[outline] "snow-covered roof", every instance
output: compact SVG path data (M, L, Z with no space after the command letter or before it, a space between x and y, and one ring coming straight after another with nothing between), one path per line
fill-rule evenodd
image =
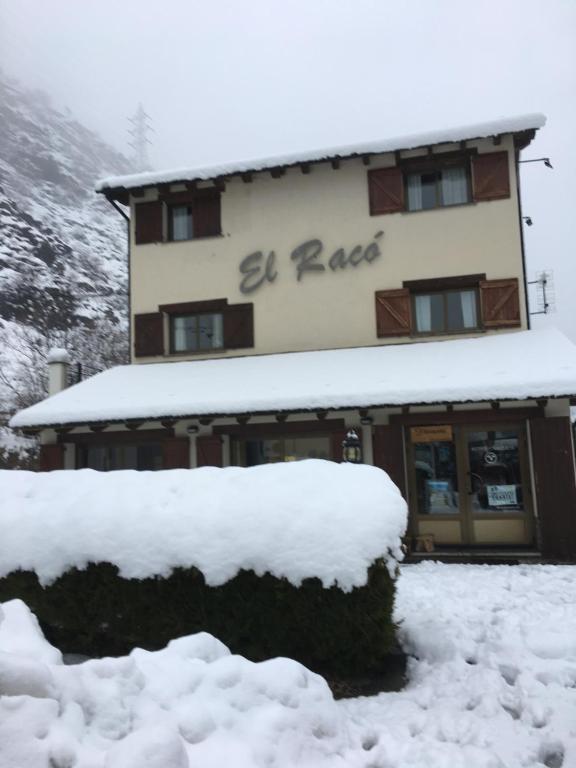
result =
M103 372L16 414L10 422L15 428L133 419L150 419L285 411L318 410L434 403L524 399L576 395L576 346L557 330L551 329L514 332L468 339L333 350L121 366Z
M308 162L316 162L324 160L413 149L430 145L477 139L509 133L515 133L543 128L547 119L540 112L482 123L447 129L386 139L381 139L353 145L325 148L271 157L238 161L226 162L206 167L172 169L104 178L97 183L96 189L100 192L110 189L130 189L162 183L174 183L182 181L207 180L234 174L287 166Z

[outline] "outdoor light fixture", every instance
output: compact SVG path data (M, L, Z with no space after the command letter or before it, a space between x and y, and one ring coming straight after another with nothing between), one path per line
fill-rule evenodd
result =
M189 425L186 430L189 435L193 435L198 433L199 429L200 428L196 425Z
M361 417L360 422L362 426L368 426L372 425L373 421L372 417L368 415L366 415Z
M346 463L353 463L358 464L362 463L362 452L360 440L356 432L352 429L347 432L346 437L342 443L342 460Z
M545 166L551 169L553 169L553 167L549 158L548 157L545 157L541 158L532 159L524 160L520 160L519 163L544 162Z
M524 216L522 217L525 222L527 226L532 226L533 224L532 218L528 216Z

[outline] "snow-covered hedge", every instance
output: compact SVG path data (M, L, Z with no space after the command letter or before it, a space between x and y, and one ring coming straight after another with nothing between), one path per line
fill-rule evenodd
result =
M383 471L374 467L313 460L248 468L177 470L149 473L130 471L100 473L90 470L41 473L0 471L0 577L17 570L34 571L45 585L74 567L82 569L89 563L109 563L117 566L122 577L139 579L155 576L168 576L174 568L197 568L211 587L224 584L242 570L284 578L297 586L306 578L318 577L326 588L334 584L344 591L366 584L369 566L381 557L392 567L401 556L400 539L406 526L407 510L399 491Z
M253 468L178 470L155 473L113 472L0 473L0 601L21 598L35 611L50 639L64 650L100 656L126 654L134 645L156 650L177 636L206 630L252 661L287 655L324 674L342 677L381 668L396 636L392 617L395 569L406 519L406 504L386 474L377 468L310 461Z

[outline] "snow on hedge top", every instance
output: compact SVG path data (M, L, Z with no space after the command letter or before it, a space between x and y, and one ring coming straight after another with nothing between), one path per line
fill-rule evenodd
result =
M264 170L270 168L339 157L343 158L362 154L377 154L402 150L407 150L430 145L483 138L502 134L542 128L547 120L544 115L536 113L483 123L388 139L383 139L357 144L306 151L273 157L223 163L208 167L174 169L158 172L149 172L105 178L99 181L96 187L97 191L116 188L127 189L160 183L196 180L206 180L236 173Z
M446 341L216 359L187 362L122 366L103 372L16 414L9 423L16 428L97 421L267 412L281 410L304 410L446 402L483 401L576 395L576 346L554 328Z
M166 576L176 567L197 567L210 585L221 585L235 576L242 569L284 577L297 586L304 578L318 577L326 587L335 584L346 591L366 583L368 567L381 556L392 567L401 556L400 539L406 527L407 507L398 489L383 470L370 466L311 460L247 468L206 468L152 472L121 471L104 473L88 470L37 473L7 470L0 472L0 577L19 569L35 571L44 584L73 567L83 568L90 562L114 563L126 579Z

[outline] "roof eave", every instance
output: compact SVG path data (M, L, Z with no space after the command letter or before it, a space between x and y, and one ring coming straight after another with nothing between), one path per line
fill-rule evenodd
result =
M98 194L103 194L107 199L117 201L124 205L129 205L130 195L138 191L140 195L147 189L154 189L161 185L173 185L197 182L219 182L236 177L257 173L269 173L273 171L284 171L304 165L315 165L337 161L358 159L383 154L390 154L391 150L380 152L355 152L347 154L336 154L328 155L314 159L304 159L268 167L249 167L226 174L209 177L203 177L191 175L173 179L168 182L155 182L147 184L124 187L104 187L96 190ZM482 139L496 140L506 135L513 135L515 148L520 151L526 148L534 138L538 128L516 131L509 131L501 133L466 138L465 141L478 141ZM449 143L458 143L458 140L438 142L434 144L427 143L416 146L400 147L393 152L416 151Z

